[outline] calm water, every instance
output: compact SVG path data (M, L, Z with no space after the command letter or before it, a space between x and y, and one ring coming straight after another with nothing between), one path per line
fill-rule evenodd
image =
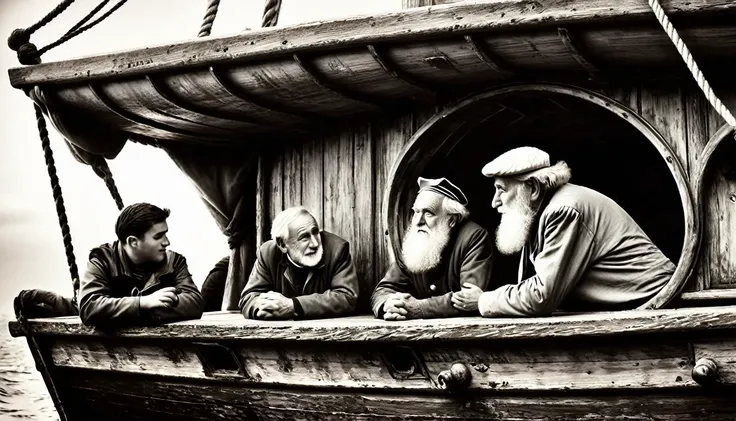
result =
M57 413L40 374L36 369L25 338L11 338L8 329L8 322L12 316L0 315L0 421L21 420L32 420L55 421L59 420Z

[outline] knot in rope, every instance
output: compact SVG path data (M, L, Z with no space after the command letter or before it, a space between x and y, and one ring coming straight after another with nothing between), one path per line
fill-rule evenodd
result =
M8 38L7 42L10 49L17 52L23 44L26 44L30 42L30 34L27 29L21 28L13 30L11 34Z
M276 26L279 16L281 5L281 0L267 0L262 20L262 27L271 27Z
M40 64L41 62L39 51L35 45L31 43L25 43L20 46L17 51L17 56L20 63L24 65L31 65Z

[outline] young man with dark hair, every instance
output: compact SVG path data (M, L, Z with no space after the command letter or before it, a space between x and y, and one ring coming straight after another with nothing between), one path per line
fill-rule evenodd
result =
M202 296L193 281L184 256L167 249L169 242L167 237L168 227L166 221L171 211L163 209L147 203L137 203L124 208L117 220L115 229L118 240L111 244L104 244L90 251L89 261L80 287L80 317L85 325L101 327L145 326L201 318L203 305Z

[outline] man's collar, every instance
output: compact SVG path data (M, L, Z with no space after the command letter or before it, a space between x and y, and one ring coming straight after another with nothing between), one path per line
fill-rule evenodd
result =
M135 265L127 254L123 246L118 239L114 243L113 247L118 260L119 274L129 277L133 277L133 272L137 265ZM171 272L166 270L169 256L169 252L167 250L164 260L159 264L151 264L150 267L155 274L160 275Z

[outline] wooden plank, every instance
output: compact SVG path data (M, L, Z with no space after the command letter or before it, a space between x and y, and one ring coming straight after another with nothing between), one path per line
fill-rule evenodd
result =
M76 376L68 378L72 398L125 404L129 411L154 419L154 412L148 412L147 408L157 408L160 399L164 413L203 416L208 415L202 411L211 410L210 418L276 420L298 419L319 420L542 420L553 421L603 419L656 420L667 421L732 420L736 402L728 394L703 391L687 394L666 393L603 395L585 395L578 393L569 393L562 395L513 395L499 394L495 396L471 395L394 395L351 390L330 393L311 390L296 391L276 389L244 388L233 385L184 384L154 380L131 385L134 379L117 376Z
M269 164L268 166L269 174L267 175L268 185L270 185L270 190L268 200L269 210L267 226L269 232L264 236L264 240L271 240L270 230L273 220L277 214L284 209L284 157L282 152L272 149L268 153Z
M316 136L311 139L304 142L302 148L303 157L302 160L302 203L315 217L320 227L323 228L325 223L324 216L324 200L323 196L324 188L324 179L323 175L324 159L323 146L324 140L322 136Z
M301 206L303 202L302 197L302 191L303 187L302 178L303 173L302 169L303 161L301 144L290 144L282 151L283 179L283 205L284 209L296 206Z
M355 222L353 216L355 204L354 176L353 169L354 160L353 139L353 132L347 130L335 135L326 137L324 143L324 209L325 229L341 237L354 246L356 242L353 233Z
M402 0L402 9L428 6L455 3L462 0Z
M50 352L54 366L104 371L140 373L178 377L206 378L203 367L196 354L196 350L189 346L181 347L174 344L170 346L159 346L143 344L114 344L95 341L67 340L59 339L50 344Z
M689 174L686 126L686 117L685 106L683 102L683 92L679 87L673 86L648 86L641 89L640 95L641 115L652 124L672 148L675 153L675 158L679 159L687 174Z
M736 301L736 289L710 289L708 290L704 290L688 292L683 292L680 297L680 299L685 301L716 300L729 300Z
M736 384L736 358L733 357L736 352L736 342L732 339L716 339L708 341L697 341L693 343L693 349L694 363L703 358L710 358L717 364L717 384L730 385Z
M686 125L688 167L693 175L698 165L702 151L709 139L708 130L708 102L694 84L690 84L684 94L686 117L685 121ZM693 278L686 287L689 290L703 290L708 289L711 283L710 276L711 265L709 252L701 252L693 274ZM704 219L703 231L705 238L712 237L712 225ZM708 249L707 243L711 240L706 240L702 245L703 249ZM694 186L694 179L690 183ZM706 204L696 204L702 206Z
M499 2L464 2L436 8L429 13L428 8L415 8L370 16L359 16L327 22L306 23L277 29L269 28L245 31L233 36L207 37L131 51L10 69L11 84L15 87L74 81L83 77L88 81L101 77L131 75L223 63L303 51L333 48L364 43L379 43L389 40L396 42L448 33L460 35L484 30L519 29L544 25L563 25L581 22L591 25L616 19L620 22L623 15L628 20L652 19L652 12L648 5L638 0L621 0L613 8L606 0L556 0L525 7L517 1ZM731 2L717 2L706 0L672 0L663 3L664 12L674 19L697 15L726 15L736 10L736 5Z
M378 342L464 340L472 341L541 338L623 336L653 333L690 333L725 330L727 334L736 329L736 306L705 307L653 310L639 310L558 315L539 318L454 318L431 320L413 320L400 323L384 321L370 316L358 316L319 320L299 321L274 321L268 322L244 319L238 311L207 313L200 319L152 327L131 327L115 332L115 336L135 338L185 338L189 340L214 340L237 339L241 341L274 340L308 341L317 340L337 342ZM34 319L27 322L31 334L59 336L73 335L90 336L109 336L110 334L84 326L78 317ZM18 321L10 321L9 332L15 337L25 335Z
M703 205L705 214L704 223L703 243L701 249L702 263L707 259L708 266L704 266L704 270L708 270L708 288L736 288L736 249L733 245L736 238L736 180L734 180L734 170L733 161L728 158L736 152L732 135L723 141L713 154L710 162L700 164L708 165L703 179L704 186ZM726 123L711 104L705 103L708 114L708 132L712 137ZM733 113L736 108L736 95L729 91L718 94L725 106Z
M390 263L394 258L391 246L388 227L384 225L386 215L382 215L384 196L389 186L386 184L390 173L400 152L413 133L413 116L409 113L390 121L384 120L377 122L373 125L373 141L375 145L375 198L376 224L374 236L375 248L375 258L374 262L376 283L384 276Z
M377 282L375 270L375 244L374 235L376 223L380 218L380 211L376 211L375 206L376 202L374 162L373 127L369 124L363 124L355 128L353 140L353 175L355 198L355 206L353 210L353 234L354 242L350 244L360 282L360 293L357 308L359 314L370 313L370 297Z
M436 381L440 372L449 369L454 362L462 362L470 369L471 381L468 388L473 390L529 392L550 391L580 391L623 389L700 388L690 375L692 368L688 346L686 342L652 344L630 343L595 345L573 342L563 348L561 344L551 343L545 346L539 343L529 343L522 345L470 348L448 346L420 351L431 378Z

